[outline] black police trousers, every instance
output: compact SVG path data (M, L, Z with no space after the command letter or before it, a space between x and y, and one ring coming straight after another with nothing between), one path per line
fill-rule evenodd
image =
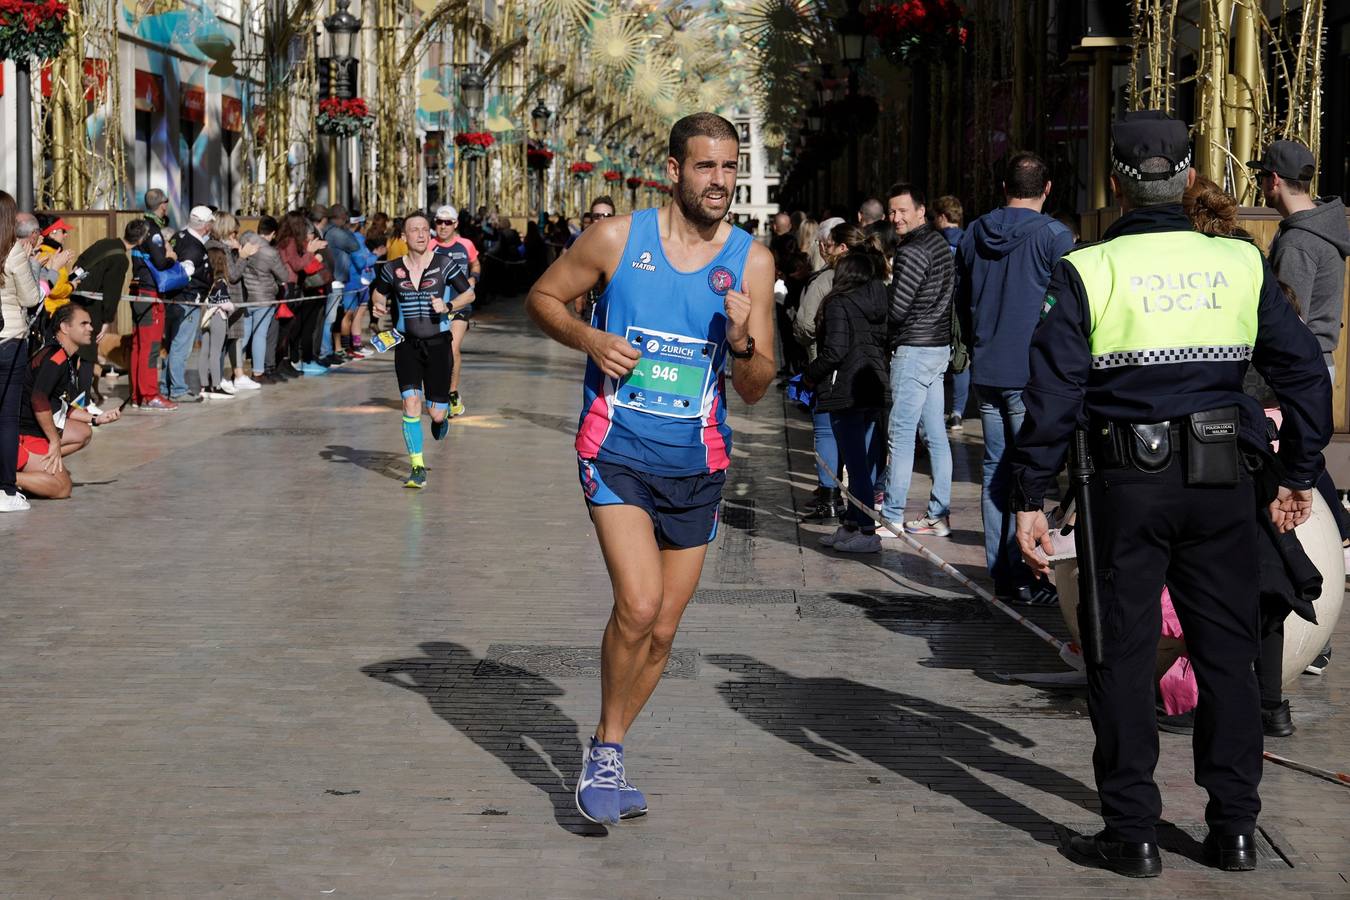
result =
M1153 777L1159 751L1155 703L1155 666L1161 627L1161 591L1167 585L1181 625L1200 691L1193 736L1195 781L1210 794L1205 817L1213 833L1225 835L1252 833L1260 807L1258 787L1262 771L1263 736L1254 663L1260 650L1257 545L1254 486L1245 473L1238 487L1186 487L1182 462L1174 456L1168 468L1152 475L1128 468L1099 471L1092 484L1098 587L1103 619L1104 664L1088 667L1088 701L1096 742L1093 760L1103 817L1114 840L1155 842L1162 801Z

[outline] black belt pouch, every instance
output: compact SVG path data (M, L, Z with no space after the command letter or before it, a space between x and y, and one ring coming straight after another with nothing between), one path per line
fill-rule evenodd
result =
M1187 456L1187 484L1191 486L1233 487L1239 482L1239 463L1238 444L1239 412L1237 406L1228 406L1212 410L1191 414L1186 432Z

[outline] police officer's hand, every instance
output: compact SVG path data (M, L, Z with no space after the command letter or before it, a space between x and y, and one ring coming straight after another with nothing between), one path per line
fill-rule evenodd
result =
M586 346L586 352L606 375L613 378L621 378L632 372L641 357L641 352L622 337L593 328Z
M1016 513L1016 537L1026 565L1039 575L1047 577L1050 573L1050 566L1047 557L1054 552L1049 533L1050 529L1044 513L1038 510L1030 512L1020 511ZM1036 552L1038 548L1043 551L1042 555Z
M1313 501L1311 490L1296 490L1281 486L1278 490L1277 497L1270 505L1269 509L1272 521L1278 530L1282 533L1290 531L1307 521L1311 514Z

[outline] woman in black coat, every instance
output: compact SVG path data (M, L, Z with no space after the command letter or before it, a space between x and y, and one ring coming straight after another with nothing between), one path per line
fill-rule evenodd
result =
M850 253L836 264L833 287L817 311L817 356L803 372L803 382L816 390L816 410L829 414L852 496L867 504L873 497L873 472L879 458L883 430L879 425L890 407L889 372L886 348L888 297L882 277L885 260L877 253ZM841 552L872 553L882 549L874 522L862 511L850 505L838 530L820 539L821 544Z

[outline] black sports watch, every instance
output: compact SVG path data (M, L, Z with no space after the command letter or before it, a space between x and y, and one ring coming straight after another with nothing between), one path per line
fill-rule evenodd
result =
M753 335L747 337L747 342L745 350L740 352L736 351L728 341L728 351L734 358L741 359L749 359L754 356L755 348L755 341Z

